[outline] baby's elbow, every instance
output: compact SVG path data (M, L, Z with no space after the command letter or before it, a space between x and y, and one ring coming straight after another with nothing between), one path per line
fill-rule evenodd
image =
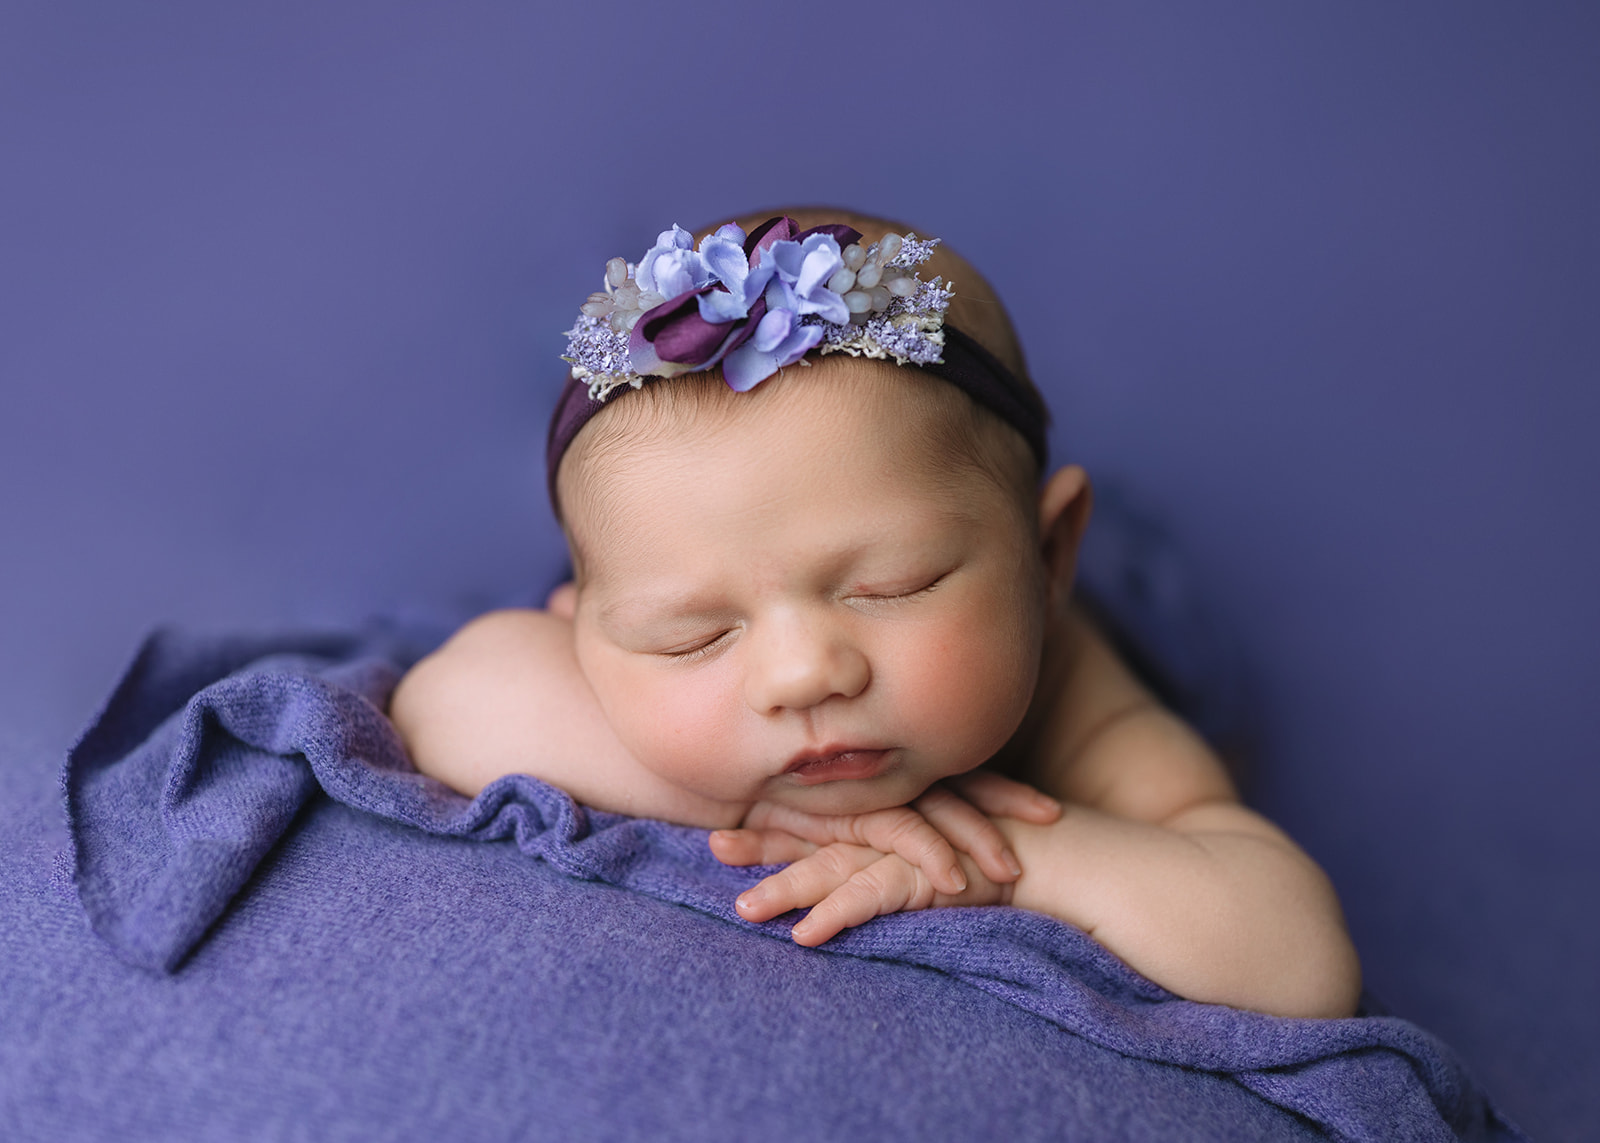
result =
M1292 861L1276 866L1275 875L1264 873L1273 863L1255 861L1248 867L1254 875L1245 879L1251 890L1236 894L1209 919L1206 929L1217 942L1203 987L1183 995L1282 1017L1303 1018L1344 1018L1356 1013L1362 988L1361 966L1331 882L1309 859L1297 854Z
M1358 1007L1362 986L1360 963L1354 946L1341 924L1336 933L1325 934L1285 975L1269 1007L1263 1009L1274 1015L1303 1018L1342 1018L1354 1015Z
M1293 900L1284 901L1276 912L1277 924L1262 935L1266 945L1254 989L1258 995L1247 1006L1273 1015L1304 1018L1344 1018L1356 1013L1363 984L1359 957L1347 930L1334 888L1323 873L1307 860L1303 869L1303 880Z

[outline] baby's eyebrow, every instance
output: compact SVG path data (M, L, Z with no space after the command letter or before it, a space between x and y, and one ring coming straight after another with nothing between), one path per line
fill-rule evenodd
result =
M641 597L636 596L619 599L603 604L597 612L597 620L603 626L629 626L655 619L685 620L708 616L716 610L699 596L691 592L684 592Z

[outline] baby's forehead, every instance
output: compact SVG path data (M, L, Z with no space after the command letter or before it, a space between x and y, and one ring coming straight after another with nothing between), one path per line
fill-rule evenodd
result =
M714 371L647 383L636 391L620 392L580 433L573 446L590 470L600 461L681 440L693 448L706 436L729 432L762 434L832 426L841 439L850 436L844 429L868 424L883 444L925 436L931 423L966 420L976 413L971 401L949 384L931 376L884 361L850 356L842 353L794 364L756 390L735 393Z
M885 362L834 355L808 367L796 365L751 393L734 393L714 377L696 376L649 383L641 390L624 393L579 433L560 472L559 491L569 533L578 539L630 512L642 489L687 468L735 481L753 476L762 487L781 495L786 488L816 487L816 481L801 481L819 466L845 469L892 474L897 492L928 490L952 502L970 477L960 455L973 441L970 423L978 411L967 396L944 381ZM842 483L836 494L849 496L852 487Z

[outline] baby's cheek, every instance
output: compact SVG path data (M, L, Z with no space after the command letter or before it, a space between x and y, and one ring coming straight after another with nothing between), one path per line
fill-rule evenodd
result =
M717 683L714 670L637 679L620 705L617 730L624 743L644 766L676 785L718 800L738 800L747 794L733 765L739 756L734 726L723 698L725 686Z
M945 740L954 755L963 755L955 772L978 765L1001 747L1020 723L1031 700L1037 672L1037 647L1021 624L1009 624L1002 630L991 620L964 618L940 626L929 638L922 653L902 655L897 686L901 708L915 723Z

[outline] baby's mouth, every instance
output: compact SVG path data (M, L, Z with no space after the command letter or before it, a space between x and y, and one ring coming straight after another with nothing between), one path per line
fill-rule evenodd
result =
M813 785L840 780L861 780L876 777L887 769L891 760L891 751L887 749L850 748L801 753L792 760L783 772L801 785Z

